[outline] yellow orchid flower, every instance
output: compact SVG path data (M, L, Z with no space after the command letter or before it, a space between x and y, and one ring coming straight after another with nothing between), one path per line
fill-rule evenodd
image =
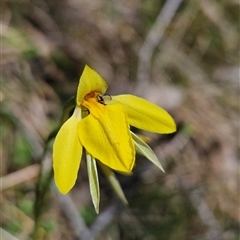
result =
M54 177L56 185L62 194L67 194L75 184L81 160L83 147L86 149L87 159L93 163L90 168L96 169L95 160L100 161L102 166L125 173L131 173L135 162L135 154L136 150L146 156L161 169L161 165L154 159L157 159L150 147L134 134L130 130L130 125L147 131L159 133L171 133L176 131L176 126L174 121L170 115L164 110L156 105L144 99L131 95L122 95L114 96L104 95L107 89L107 85L103 78L96 72L86 65L81 77L77 91L76 104L73 114L61 127L55 139L53 147L53 161ZM105 168L105 172L109 172L107 168Z

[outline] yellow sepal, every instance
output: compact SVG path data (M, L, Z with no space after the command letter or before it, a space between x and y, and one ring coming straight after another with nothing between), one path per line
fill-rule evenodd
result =
M54 177L56 185L60 192L63 194L67 194L74 185L76 181L81 159L82 153L82 146L78 138L77 127L78 122L81 121L81 108L75 108L73 115L63 124L58 133L55 140L53 147L53 161Z
M78 87L77 92L77 99L76 97L77 105L79 106L86 95L92 92L97 92L103 94L106 92L108 86L107 85L103 78L95 71L92 69L87 65L86 65L80 78Z
M133 126L150 132L163 133L171 133L176 131L176 125L173 119L165 110L158 106L142 98L137 97L133 95L124 95L112 96L113 104L116 102L122 104L128 115L129 124Z
M128 124L127 119L127 115L124 110L120 104L105 106L99 103L94 100L90 99L88 102L88 108L91 113L78 124L78 130L79 138L82 144L86 149L89 153L99 160L104 164L113 169L123 172L131 172L135 161L135 150Z

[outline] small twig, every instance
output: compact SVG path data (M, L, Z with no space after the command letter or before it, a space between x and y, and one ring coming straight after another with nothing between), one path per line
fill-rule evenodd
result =
M165 4L161 10L157 18L155 23L149 32L139 52L139 61L138 66L137 79L142 82L147 81L145 80L149 79L150 74L151 60L153 53L155 49L158 45L162 38L164 34L165 30L171 21L175 14L178 8L182 1L183 0L167 0Z
M69 220L70 221L69 223L72 228L75 232L77 239L81 239L85 240L85 238L82 238L83 233L89 236L88 240L92 239L91 236L91 234L84 221L81 217L77 208L70 196L71 195L62 195L58 190L56 187L54 182L52 182L51 188L53 192L54 192L56 196L56 200L57 200L64 214Z
M228 20L227 15L225 15L224 7L216 1L212 0L213 1L202 0L204 1L198 1L200 7L204 15L211 21L219 28L223 38L224 39L227 46L231 48L235 47L238 43L237 38L238 40L237 34L237 30L235 29L233 24ZM233 40L236 39L236 41Z
M213 240L222 240L223 230L221 226L211 210L208 205L204 198L201 187L196 187L192 190L189 184L190 183L184 182L179 175L178 180L179 188L183 190L185 192L189 199L192 205L196 211L203 224L207 227L206 239Z
M109 224L117 215L117 209L116 204L113 204L110 206L97 217L95 221L92 225L90 229L91 233L94 238L98 236L98 234L102 232Z
M195 189L191 189L189 183L187 184L182 177L178 176L178 180L179 188L183 190L185 192L189 199L192 205L198 214L198 215L202 222L207 228L206 238L210 240L221 240L223 231L219 223L205 200L200 187L195 187ZM168 145L164 148L163 152L159 151L159 152L163 157L166 156L176 159L177 154L179 154L186 146L189 142L189 138L180 133L170 142L172 143Z
M37 177L39 172L39 168L40 168L39 164L36 164L29 166L2 177L0 179L0 192L12 187L16 186L16 185L20 184Z
M84 240L91 240L96 238L109 224L117 215L116 216L117 211L117 207L116 204L113 204L110 206L104 211L100 214L98 216L95 221L90 228L90 232L88 231L84 231L81 236L81 239Z
M183 74L187 76L188 79L191 79L192 82L196 82L199 86L200 83L205 83L209 78L208 76L201 67L199 62L198 62L196 58L189 56L178 48L174 41L170 39L169 38L167 42L164 46L165 51L162 52L161 56L158 57L160 60L163 56L166 57L164 61L165 61L165 64L171 61Z
M20 239L16 237L11 234L2 228L0 228L0 236L1 238L0 239L7 240L18 240Z
M40 169L40 165L38 163L24 168L2 177L0 177L0 192L20 184L38 177ZM50 170L51 168L51 160L49 154L45 157L45 158L42 163L43 164L44 172L46 172Z
M189 199L192 205L195 209L198 214L198 215L202 222L207 228L206 238L210 240L221 240L222 238L223 229L221 227L219 223L215 217L212 211L205 200L200 187L195 187L193 190L187 181L186 183L182 177L178 176L178 182L179 188L183 190L185 192ZM176 155L180 153L186 146L188 144L189 140L188 138L181 134L176 137L172 142L174 147L172 148L170 147L165 149L164 153L167 153L167 156L170 156L176 159ZM171 150L175 149L175 151ZM184 169L181 170L184 171Z
M223 231L219 223L216 219L214 215L206 202L202 197L201 195L202 195L198 188L194 190L189 192L189 190L187 189L185 189L187 192L190 200L193 206L196 210L200 218L204 224L208 229L206 238L210 240L221 240Z

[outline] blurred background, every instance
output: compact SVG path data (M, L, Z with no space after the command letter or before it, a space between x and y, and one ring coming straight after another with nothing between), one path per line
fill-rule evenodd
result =
M238 0L151 0L110 0L2 0L1 5L1 73L0 111L1 121L0 215L1 235L3 240L27 239L52 240L80 239L147 240L239 240L239 91L239 16L240 4ZM178 130L175 134L162 136L138 131L151 139L150 144L161 161L166 173L161 172L141 156L137 156L136 165L132 176L118 176L129 203L126 207L120 202L106 180L99 170L101 191L100 214L96 214L90 197L85 159L82 161L77 183L68 196L62 196L57 192L51 180L51 142L43 156L46 141L50 133L60 125L63 103L76 94L79 77L86 63L103 76L109 86L107 94L131 93L145 98L165 108L177 122Z

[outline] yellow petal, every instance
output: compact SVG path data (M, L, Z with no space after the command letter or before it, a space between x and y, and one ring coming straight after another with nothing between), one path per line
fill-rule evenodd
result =
M112 96L112 100L116 102L121 103L127 112L129 119L129 124L140 129L152 132L161 133L171 133L176 131L176 125L173 119L165 110L158 106L142 98L137 97L133 95L120 95L116 96Z
M98 92L102 94L104 94L106 91L108 86L107 85L103 78L95 71L92 69L87 65L86 65L80 78L78 87L77 91L77 95L76 102L77 100L77 105L80 105L84 97L88 94L92 92Z
M78 124L78 128L79 138L82 144L87 150L89 153L99 160L104 164L115 170L123 172L131 172L135 161L135 151L129 128L129 125L127 121L127 116L124 110L120 104L117 104L109 106L105 106L93 100L93 101L89 103L88 108L91 113Z
M76 181L81 159L82 153L82 146L78 138L77 127L78 122L81 121L81 108L75 108L73 115L63 124L58 133L55 140L53 147L53 161L54 177L56 185L61 193L64 194L68 193L69 191L74 185Z

